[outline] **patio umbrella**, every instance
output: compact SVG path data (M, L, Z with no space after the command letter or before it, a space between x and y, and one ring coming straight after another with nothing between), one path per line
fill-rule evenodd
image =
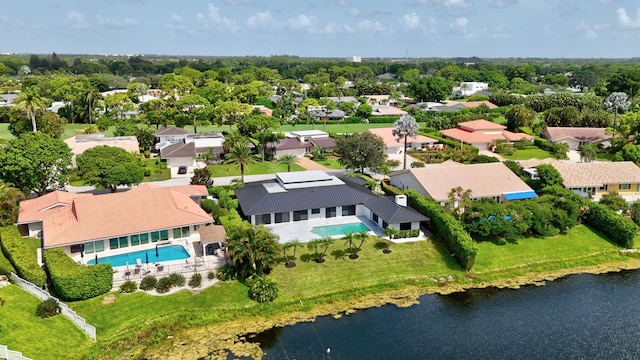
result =
M81 264L83 264L83 260L84 256L83 250L81 248Z
M147 267L147 271L148 269L149 260L148 256L148 252L145 252L145 260Z
M158 262L159 254L158 250L158 246L156 245L155 249L156 263Z
M95 254L95 264L98 264L98 256L99 255Z

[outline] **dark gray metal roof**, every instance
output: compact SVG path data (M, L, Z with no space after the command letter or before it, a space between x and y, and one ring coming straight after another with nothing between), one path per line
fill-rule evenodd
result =
M390 224L409 222L420 222L429 220L428 218L411 208L397 205L392 199L385 197L373 197L364 202L364 205L376 214L386 222Z

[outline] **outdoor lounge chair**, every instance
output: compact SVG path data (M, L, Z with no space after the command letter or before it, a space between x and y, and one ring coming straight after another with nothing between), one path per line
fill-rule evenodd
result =
M136 267L142 267L142 260L139 258L137 258L136 261Z
M162 272L164 268L164 266L160 265L159 264L156 268L156 272Z
M133 274L134 275L140 275L140 268L135 268Z

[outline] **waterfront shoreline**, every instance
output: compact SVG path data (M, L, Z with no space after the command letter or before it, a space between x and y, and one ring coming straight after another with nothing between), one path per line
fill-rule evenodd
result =
M167 339L159 346L145 352L145 359L161 359L169 357L214 359L226 359L230 350L234 355L259 359L264 355L258 344L247 341L250 336L267 330L274 327L281 327L303 322L311 322L321 316L339 317L351 314L359 310L392 304L402 308L418 304L420 296L430 294L446 295L471 289L496 288L504 288L517 289L526 285L543 286L548 281L552 281L569 275L582 274L598 274L640 269L640 259L629 258L629 260L541 272L535 272L513 278L469 283L465 284L449 282L437 286L423 287L408 285L401 289L368 294L347 300L317 304L310 311L296 311L278 314L271 317L258 317L241 319L207 325L202 327L181 330Z

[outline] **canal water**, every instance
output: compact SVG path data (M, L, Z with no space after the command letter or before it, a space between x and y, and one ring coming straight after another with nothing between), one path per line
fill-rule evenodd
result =
M597 275L583 274L570 276L550 282L543 286L526 286L519 289L479 289L448 295L425 295L420 298L420 304L403 309L391 305L359 311L354 314L336 319L329 317L320 317L313 322L272 329L258 335L251 340L259 343L266 354L265 359L516 359L640 359L640 271L624 272Z

